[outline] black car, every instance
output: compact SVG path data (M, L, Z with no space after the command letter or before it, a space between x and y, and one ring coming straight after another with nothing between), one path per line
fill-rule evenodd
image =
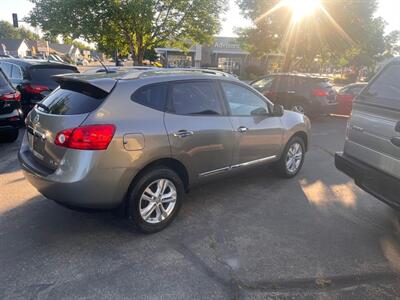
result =
M18 59L2 58L0 61L0 67L8 77L13 85L21 94L21 102L22 108L25 114L38 102L42 100L46 96L53 90L58 87L58 83L52 79L52 76L65 73L79 73L76 67L72 65L35 59Z
M273 74L271 75L267 75L252 82L251 85L273 102L284 106L286 109L299 112L311 116L323 115L335 112L337 104L336 97L336 93L333 86L327 78L303 74Z
M18 135L18 128L22 127L23 123L23 115L20 102L21 98L20 92L15 89L4 73L0 67L0 141L13 141L17 139Z

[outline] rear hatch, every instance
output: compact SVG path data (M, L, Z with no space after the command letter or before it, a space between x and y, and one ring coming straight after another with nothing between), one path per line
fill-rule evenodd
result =
M334 104L337 102L336 97L336 92L334 88L334 85L324 78L319 78L321 79L315 79L314 82L315 84L313 92L314 96L315 96L326 103L323 104Z
M114 79L104 79L89 81L82 80L76 77L59 77L55 79L60 86L41 102L37 104L28 116L27 121L27 136L30 149L36 160L44 166L55 171L68 148L57 146L54 142L56 136L60 131L71 128L75 128L81 125L91 112L97 109L103 102L111 91L116 82Z

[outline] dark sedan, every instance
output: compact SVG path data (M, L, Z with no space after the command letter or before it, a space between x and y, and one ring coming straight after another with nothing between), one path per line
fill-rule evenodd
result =
M18 130L23 124L23 114L21 108L20 102L21 98L21 94L14 88L0 67L0 141L8 141L10 142L16 140L18 136Z
M78 73L77 67L67 64L54 62L50 62L45 60L31 59L17 59L5 58L0 60L0 66L11 82L21 94L21 102L22 108L25 114L38 102L42 100L46 96L53 90L58 87L58 83L53 80L51 76L67 73Z

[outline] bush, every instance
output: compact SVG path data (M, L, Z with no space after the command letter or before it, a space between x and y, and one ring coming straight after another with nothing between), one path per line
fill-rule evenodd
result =
M347 75L343 77L335 77L333 81L334 81L335 84L348 84L353 83L357 81L357 76L352 74L353 75Z

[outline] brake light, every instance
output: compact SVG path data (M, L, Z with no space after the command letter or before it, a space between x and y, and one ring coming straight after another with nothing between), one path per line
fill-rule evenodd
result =
M313 91L313 95L319 97L325 97L329 95L329 94L326 90L320 89L314 89Z
M21 96L20 92L17 91L13 93L9 93L1 95L0 96L0 100L9 101L19 101L21 100Z
M265 90L264 95L271 100L272 99L277 97L277 92L275 91L266 91Z
M44 91L49 91L49 87L42 85L34 85L28 84L30 85L26 85L24 89L27 93L35 94L39 94Z
M91 125L68 129L62 131L57 134L54 142L56 145L64 147L73 149L86 150L103 150L107 149L114 135L115 131L115 125Z

